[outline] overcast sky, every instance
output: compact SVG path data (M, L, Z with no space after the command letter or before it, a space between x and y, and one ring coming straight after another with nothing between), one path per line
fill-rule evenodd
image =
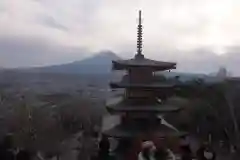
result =
M123 57L129 57L135 54L136 42L136 28L138 9L143 9L144 39L144 49L146 56L151 58L168 60L172 59L179 62L179 66L184 70L213 70L221 66L226 66L232 70L237 67L238 59L238 54L240 42L240 0L0 0L0 66L8 67L31 66L47 65L52 64L63 63L81 59L101 50L111 50Z

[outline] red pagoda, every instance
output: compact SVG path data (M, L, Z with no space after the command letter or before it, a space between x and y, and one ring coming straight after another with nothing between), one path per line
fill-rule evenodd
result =
M137 52L134 58L127 60L122 60L112 61L112 70L124 70L127 74L124 75L121 81L117 82L111 82L110 87L115 90L118 89L124 89L124 94L119 97L115 98L115 100L112 104L110 99L106 106L109 113L114 115L118 115L121 117L120 124L117 125L110 129L103 131L103 134L114 138L121 139L141 137L142 139L147 140L153 135L156 137L163 138L169 136L180 136L184 133L163 124L160 117L167 113L179 111L182 108L175 106L169 106L166 102L167 98L171 96L174 91L175 85L163 79L155 73L167 70L176 69L176 63L170 62L157 61L145 58L142 52L142 30L141 11L139 11L139 20L137 38Z

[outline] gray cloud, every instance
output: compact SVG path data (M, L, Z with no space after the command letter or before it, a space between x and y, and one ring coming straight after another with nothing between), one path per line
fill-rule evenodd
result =
M143 8L144 38L144 50L148 57L161 60L173 60L179 62L179 70L190 71L207 71L214 70L220 66L226 66L238 73L235 68L240 60L238 57L240 48L230 46L240 46L240 23L238 16L240 13L240 5L238 0L162 0L150 0L146 1L138 0L67 0L0 0L0 65L8 67L44 65L51 64L62 63L82 58L95 51L109 49L114 51L125 57L130 57L135 53L136 39L136 31L137 9ZM218 56L224 53L228 54Z
M85 57L91 56L92 52L87 49L83 47L73 47L63 46L44 39L12 36L14 37L0 37L0 66L11 67L15 67L40 66L65 63L83 59ZM216 54L209 49L205 48L200 48L192 50L185 52L178 50L165 50L160 48L157 52L145 50L144 53L147 58L153 58L158 60L173 61L178 62L177 70L183 72L188 72L209 73L216 72L218 68L223 66L228 68L232 72L236 75L240 75L240 70L239 72L238 67L240 60L239 54L240 48L236 46L228 48L229 51L228 54L222 55L220 56ZM121 51L116 53L121 57L126 58L132 57L136 53L132 52L127 52ZM129 50L131 49L126 49L127 45L124 49Z
M39 66L55 64L58 64L70 62L88 56L89 52L87 49L79 47L66 47L56 44L52 43L51 41L47 41L42 39L23 37L1 37L0 40L0 66L9 67L16 67Z
M53 29L58 29L64 31L68 31L68 28L65 26L56 21L57 20L50 16L41 16L43 17L39 17L37 20L42 24L47 26L48 27L55 28Z
M178 70L184 72L192 72L207 73L211 73L215 72L221 67L225 67L230 71L236 76L236 75L240 76L239 65L240 60L239 53L240 50L231 51L233 47L229 47L228 50L229 50L228 54L222 55L220 56L213 52L209 49L201 48L192 50L187 53L182 53L180 52L174 56L169 56L171 57L167 59L171 59L174 60L179 63L178 64Z

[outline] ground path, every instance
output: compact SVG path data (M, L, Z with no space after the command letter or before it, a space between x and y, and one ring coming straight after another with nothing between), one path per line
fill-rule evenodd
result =
M79 147L79 143L78 138L82 136L82 132L83 131L79 132L75 134L71 137L63 141L62 144L64 147L64 152L61 154L60 159L61 160L77 160L78 154L79 151L75 149ZM51 160L54 160L57 158L55 156L54 159Z

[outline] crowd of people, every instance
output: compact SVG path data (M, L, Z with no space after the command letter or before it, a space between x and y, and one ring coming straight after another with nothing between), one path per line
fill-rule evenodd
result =
M118 152L123 151L122 153L127 153L125 157L119 159L130 160L179 160L177 159L186 160L216 160L216 154L209 144L203 143L196 152L197 153L193 153L187 138L183 138L180 142L179 149L179 155L181 156L176 156L171 149L167 148L163 144L156 142L151 141L147 141L139 142L140 146L134 146L132 149L130 146L130 152L128 152L130 144L126 139L123 143L119 143L119 147L117 148ZM30 160L32 156L30 152L26 149L18 149L14 148L11 135L7 135L3 140L0 145L0 160ZM111 155L111 145L108 137L102 135L101 139L98 145L98 154L95 158L98 160L118 160L119 157Z
M1 141L0 148L0 160L29 160L31 159L31 155L29 151L25 149L18 149L14 148L13 143L13 139L12 135L8 134L10 135L6 135L2 142Z
M176 158L172 151L169 149L165 150L162 148L157 148L152 141L145 141L144 143L143 141L142 148L141 152L138 155L138 160L163 160L168 159L175 160Z
M203 143L196 152L197 153L193 153L191 148L189 144L188 143L184 143L180 144L179 149L180 147L179 154L181 156L176 156L173 152L173 151L168 148L166 148L162 145L156 144L155 145L153 141L143 141L141 145L141 149L137 153L133 151L135 155L135 156L128 155L128 157L124 157L124 159L135 160L179 160L177 159L184 160L216 160L216 154L209 144ZM110 156L109 149L110 151L110 143L107 137L103 136L99 144L99 151L98 158L99 160L103 160L118 159Z

